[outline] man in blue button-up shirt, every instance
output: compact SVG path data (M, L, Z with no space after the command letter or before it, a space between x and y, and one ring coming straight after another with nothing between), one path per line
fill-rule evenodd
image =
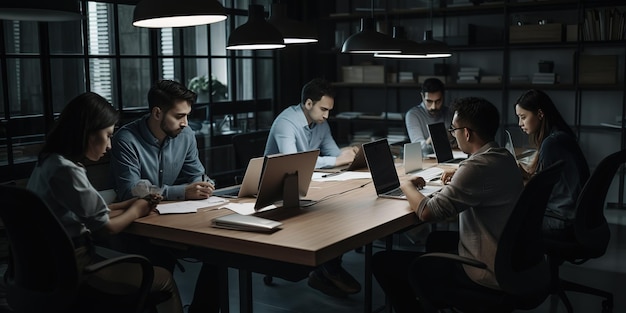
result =
M334 92L330 83L322 79L313 79L302 88L301 103L286 108L275 120L271 128L265 150L265 155L293 153L319 149L320 153L315 166L317 168L328 168L342 165L352 162L357 151L356 148L350 147L340 149L333 138L327 120L330 111L334 106ZM358 293L361 289L359 282L341 266L341 256L324 263L309 274L308 285L328 295L336 297L344 297L350 294Z
M329 83L321 79L314 79L305 85L302 90L301 103L288 107L275 119L271 128L265 150L265 155L282 153L283 154L300 152L319 149L320 153L315 168L328 168L347 164L353 161L356 152L354 147L340 149L333 138L327 120L330 111L334 106L334 93Z

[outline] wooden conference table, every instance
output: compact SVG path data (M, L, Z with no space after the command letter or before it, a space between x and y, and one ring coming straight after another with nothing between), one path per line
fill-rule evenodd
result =
M416 215L409 210L408 201L378 198L370 178L347 181L311 182L306 199L321 200L312 206L304 208L271 210L257 215L281 221L283 225L281 230L270 234L212 228L210 224L213 218L233 212L226 209L201 209L196 213L163 215L153 214L135 221L126 231L135 234L202 251L203 261L217 264L225 269L229 267L239 269L240 312L252 312L251 272L263 273L293 281L297 281L306 278L310 270L353 249L365 246L365 262L364 311L372 312L370 259L372 250L371 243L375 240L392 234L418 222ZM228 297L222 299L222 312L228 312ZM228 291L227 273L219 278ZM253 201L255 199L236 199L231 201ZM403 174L403 169L398 169L399 174ZM400 175L401 180L406 177Z

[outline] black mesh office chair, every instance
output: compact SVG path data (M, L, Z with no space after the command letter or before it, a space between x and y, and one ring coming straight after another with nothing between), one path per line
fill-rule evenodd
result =
M447 290L446 303L432 303L435 309L441 310L449 308L459 309L464 312L511 312L517 309L528 310L539 306L549 295L551 280L548 263L545 258L542 235L542 222L547 202L553 187L558 179L563 165L561 161L535 175L526 185L516 204L515 208L507 222L498 244L494 268L496 278L501 290L496 290L485 287L481 289L463 289ZM419 279L424 276L421 271L429 271L429 262L455 262L479 268L486 268L485 264L479 261L454 254L442 253L427 253L420 257L414 262L409 275L414 280L413 285L419 285Z
M143 312L153 279L153 268L150 262L142 256L128 255L109 259L87 266L81 276L78 270L73 244L58 220L38 196L28 190L13 186L1 185L0 190L0 215L10 246L9 265L4 277L7 291L7 302L14 312L38 313L45 312L120 312L136 313ZM140 284L132 289L127 285L95 285L89 275L121 263L134 264L142 274Z
M235 184L240 184L242 181L244 173L250 159L263 156L264 155L265 147L269 134L269 130L260 130L258 131L239 134L232 137L232 142L235 154L235 162L236 168L242 172L235 176Z
M605 254L610 238L610 230L604 214L606 195L616 173L621 165L626 162L626 149L607 156L601 161L584 186L577 200L575 218L573 222L573 231L559 235L545 235L546 251L554 280L553 293L558 295L566 307L569 313L573 312L572 306L564 291L572 291L591 294L605 298L602 304L602 312L612 312L613 304L613 297L612 293L591 287L560 279L559 268L565 261L575 264L581 264L590 259L601 257Z
M269 130L260 130L258 131L239 134L232 137L232 141L235 154L236 167L245 169L250 159L264 155L265 147L269 134Z

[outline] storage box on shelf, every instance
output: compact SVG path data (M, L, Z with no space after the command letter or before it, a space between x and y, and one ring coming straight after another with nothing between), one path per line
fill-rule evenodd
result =
M520 25L522 26L514 25L510 26L509 31L509 43L526 43L549 42L563 42L563 25L559 23L552 23L554 24L550 24Z
M588 55L582 54L579 58L579 84L617 84L617 77L618 55Z

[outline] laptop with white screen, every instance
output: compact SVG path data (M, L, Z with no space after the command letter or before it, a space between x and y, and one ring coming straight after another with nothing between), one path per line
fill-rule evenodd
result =
M433 147L436 157L438 163L443 165L447 164L454 165L467 158L467 154L463 154L462 153L463 157L455 157L448 136L448 131L445 127L444 123L436 123L432 124L429 124L428 127Z
M387 139L385 138L363 144L363 149L365 153L366 159L378 197L400 199L406 199L406 197L400 188L400 183L395 166L394 161ZM427 186L420 191L425 195L428 195L443 188L440 186Z

